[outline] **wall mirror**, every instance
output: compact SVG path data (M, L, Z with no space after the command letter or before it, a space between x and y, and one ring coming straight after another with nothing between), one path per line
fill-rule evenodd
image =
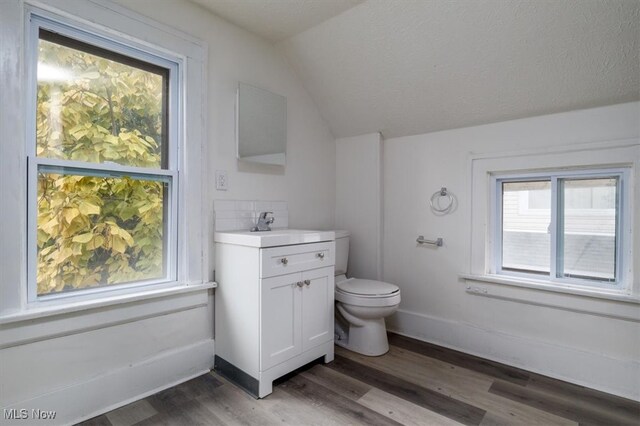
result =
M243 83L239 83L237 95L236 121L237 125L237 156L239 160L272 165L285 165L286 155L287 121L287 108L286 97Z

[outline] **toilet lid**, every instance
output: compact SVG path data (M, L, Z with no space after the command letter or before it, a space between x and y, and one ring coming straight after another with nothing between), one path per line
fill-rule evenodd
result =
M393 294L399 291L399 287L393 284L379 281L363 279L350 279L336 283L336 288L340 291L347 293L369 296L384 296Z

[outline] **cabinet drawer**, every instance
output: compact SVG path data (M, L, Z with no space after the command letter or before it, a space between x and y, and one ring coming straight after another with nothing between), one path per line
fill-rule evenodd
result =
M262 278L280 275L329 266L335 265L335 242L328 242L308 244L301 244L293 246L286 246L261 249L261 276Z

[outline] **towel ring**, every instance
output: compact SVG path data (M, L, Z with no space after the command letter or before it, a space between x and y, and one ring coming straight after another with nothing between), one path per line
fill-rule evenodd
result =
M454 200L452 195L448 191L446 187L442 187L439 191L437 191L431 196L430 201L430 206L433 211L440 213L446 213L452 208ZM440 207L440 200L443 196L447 198L446 207Z

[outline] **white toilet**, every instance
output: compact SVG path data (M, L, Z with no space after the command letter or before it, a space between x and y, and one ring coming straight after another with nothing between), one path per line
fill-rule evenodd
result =
M336 241L335 289L336 311L335 344L364 355L377 356L385 354L389 349L384 318L394 313L398 308L401 299L399 287L393 284L379 281L346 277L349 251L349 231L335 231Z

